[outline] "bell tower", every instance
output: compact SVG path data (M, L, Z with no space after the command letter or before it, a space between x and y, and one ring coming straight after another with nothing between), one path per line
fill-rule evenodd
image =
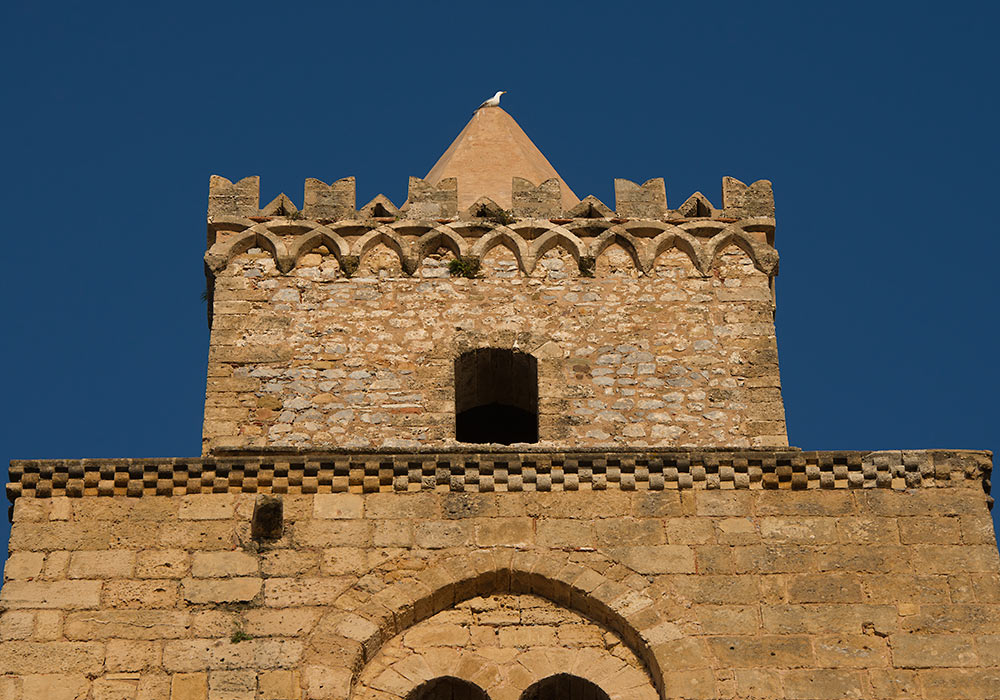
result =
M210 188L207 261L212 289L212 331L204 432L204 450L265 447L444 447L480 443L520 443L568 447L787 446L773 318L773 283L777 270L772 189L767 180L748 185L726 177L719 208L698 192L670 209L662 178L640 184L616 179L614 210L591 195L580 201L510 115L497 106L478 111L425 178L410 177L408 201L397 206L382 194L357 209L353 177L327 184L308 179L301 211L283 194L259 208L256 177L234 183L214 176ZM475 415L490 416L475 431L462 428ZM509 432L500 423L535 423Z

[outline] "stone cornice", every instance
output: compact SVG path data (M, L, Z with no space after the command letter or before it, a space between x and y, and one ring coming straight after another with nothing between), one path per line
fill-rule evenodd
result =
M419 451L379 450L322 453L288 450L258 450L195 458L46 460L15 460L10 463L9 499L28 498L112 496L129 497L219 493L293 493L450 491L457 492L616 490L656 491L684 489L906 489L934 487L981 487L989 495L993 453L986 451L933 450L804 452L791 448L743 450L721 449L570 450L512 449L497 446L478 450L456 449Z

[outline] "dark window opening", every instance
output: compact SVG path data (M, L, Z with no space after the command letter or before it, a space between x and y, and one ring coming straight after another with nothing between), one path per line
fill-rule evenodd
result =
M609 700L609 696L600 687L589 681L580 677L567 674L557 674L544 679L537 682L524 691L519 700Z
M407 700L489 700L488 696L485 691L475 684L455 677L445 676L427 681L413 689L407 696Z
M456 439L461 442L476 443L534 443L538 441L538 393L537 360L529 354L498 348L483 348L466 353L455 359Z

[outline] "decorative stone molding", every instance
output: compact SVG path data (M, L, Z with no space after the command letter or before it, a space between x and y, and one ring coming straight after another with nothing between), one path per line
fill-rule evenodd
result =
M204 256L210 271L220 273L234 257L252 248L261 248L272 254L279 270L286 273L293 269L301 257L324 244L343 266L345 256L361 257L380 241L399 255L401 265L406 274L413 274L422 260L444 243L455 255L484 256L493 246L504 244L514 252L521 273L531 275L539 258L556 245L565 248L576 260L597 258L608 246L617 243L627 250L641 274L651 274L657 257L673 247L684 252L701 273L708 276L717 257L732 244L747 253L757 269L772 277L778 273L778 252L766 241L773 239L774 219L754 218L733 222L702 220L676 223L653 220L634 220L617 223L608 219L575 219L561 224L542 219L522 220L506 225L481 219L447 222L407 219L380 224L371 220L346 220L330 224L286 218L262 221L239 217L219 216L209 220L209 239L214 242Z
M300 452L282 449L224 453L212 457L185 459L12 460L6 494L12 502L17 498L170 495L221 493L363 493L432 491L471 492L528 492L532 491L726 489L906 489L980 485L990 493L991 452L931 450L866 452L860 451L808 452L793 450L575 450L569 451L497 449L402 452L396 450L328 453Z

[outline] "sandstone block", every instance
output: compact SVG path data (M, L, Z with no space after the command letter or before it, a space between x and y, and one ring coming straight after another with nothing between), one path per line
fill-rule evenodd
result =
M591 523L578 520L552 518L536 522L536 542L539 546L548 547L571 547L592 546L597 543Z
M403 643L412 648L449 646L462 647L469 643L470 635L469 627L455 624L435 624L431 625L419 625L405 634Z
M747 545L759 542L761 538L756 522L749 518L723 518L715 521L716 537L720 544L735 545Z
M794 667L812 665L814 661L812 647L808 637L798 636L775 636L745 637L714 637L707 640L710 650L720 666L727 668Z
M35 613L27 611L10 610L0 613L0 640L7 640L26 639L32 636L35 625Z
M673 545L703 544L715 542L715 534L712 520L708 518L668 518L662 521L668 542Z
M269 669L294 667L302 657L302 642L295 640L269 639L252 639L236 643L227 640L193 639L191 640L173 640L166 643L163 650L163 665L166 670L172 672L193 672L201 670L235 670L253 668L264 670Z
M758 698L777 698L782 696L780 672L772 669L735 669L734 676L736 689L739 696Z
M93 700L135 700L141 678L141 674L115 674L115 676L96 679L93 684L92 696Z
M302 607L292 608L262 609L249 610L245 613L246 627L246 632L255 637L273 636L295 638L302 638L314 628L322 613L322 609Z
M60 640L63 635L63 612L56 610L40 610L35 613L35 638L39 640Z
M77 579L84 578L88 579L119 578L127 577L132 575L135 559L135 553L130 551L116 550L109 551L82 551L73 553L70 560L69 571L69 578Z
M975 666L979 663L971 636L961 635L922 635L901 633L893 635L889 638L894 666L904 668L963 667Z
M457 521L417 522L414 527L414 543L419 547L424 547L430 549L437 549L454 546L470 541L474 537L472 523Z
M207 673L179 673L172 676L170 700L208 700L208 680Z
M760 527L761 537L765 540L819 544L834 543L838 542L838 535L835 518L794 517L790 518L765 517L760 519Z
M700 626L701 634L712 635L757 635L760 630L759 614L756 606L712 605L699 605L693 609L694 616Z
M309 665L303 669L303 680L306 687L307 697L319 700L347 700L350 696L352 677L351 671L346 668L330 668L325 666Z
M293 549L280 549L267 552L261 554L261 572L268 577L285 577L301 575L314 570L319 564L321 555L312 551L297 551ZM362 552L360 556L363 560L364 556Z
M961 540L960 520L956 517L910 517L898 519L898 523L900 542L904 544L958 544Z
M45 558L45 554L40 552L31 552L25 551L11 554L4 565L4 579L8 580L31 579L37 577L41 574L43 567Z
M937 669L921 671L918 674L925 696L929 700L996 700L1000 695L1000 669L957 669Z
M836 604L813 604L801 605L771 604L761 607L762 627L768 632L778 634L859 634L869 627L880 634L890 634L898 629L896 605Z
M166 608L173 607L178 601L178 582L174 580L144 580L116 579L105 582L102 597L103 607L116 608Z
M84 700L89 697L90 684L85 676L73 674L45 674L43 675L27 675L23 677L23 696L26 700L30 698L36 698L48 700Z
M1000 556L996 547L991 545L968 545L962 546L940 545L913 545L910 549L913 568L924 573L981 572L995 573L1000 567Z
M190 554L186 551L178 549L152 549L138 552L136 562L136 577L143 579L161 579L182 578L188 575L190 568Z
M181 520L162 524L160 529L159 542L177 548L189 550L230 550L237 542L234 523L230 520Z
M209 674L209 700L256 700L257 676L253 670L240 670L236 671L215 671Z
M751 493L747 491L695 491L696 513L701 516L746 516L750 514L753 499Z
M22 673L27 669L40 674L100 674L104 664L104 645L96 642L40 642L12 641L0 643L0 674L15 674Z
M259 688L261 697L267 700L299 700L301 692L298 672L289 670L274 670L261 673L259 679Z
M390 547L411 547L413 543L413 525L411 521L407 520L391 519L393 520L375 520L371 521L372 544L377 548Z
M511 518L477 519L475 527L475 535L476 543L481 546L514 545L520 545L531 544L534 540L534 521L530 518Z
M304 547L321 547L344 546L364 547L369 545L371 541L371 523L361 520L337 520L331 521L320 519L315 519L302 522L296 524L293 536L296 545Z
M22 551L77 550L94 550L109 549L112 538L112 529L110 524L104 521L84 522L61 522L31 523L15 521L12 526L9 544L12 553Z
M0 602L8 609L36 608L41 609L76 609L95 608L99 606L102 586L100 581L79 580L46 582L36 581L7 581L0 592Z
M105 663L106 670L113 673L122 672L135 672L144 671L158 667L161 660L161 646L159 642L140 642L135 640L113 639L108 641Z
M664 673L664 685L670 697L687 698L694 700L709 700L719 697L718 687L713 673L707 669L689 671L668 671Z
M180 520L216 520L232 518L234 514L235 500L233 494L194 494L181 497L179 516Z
M841 700L866 697L864 674L860 671L828 669L809 669L807 670L791 670L782 672L782 681L785 691L785 697L791 700Z
M862 601L860 583L857 576L850 574L829 573L818 575L806 574L794 575L789 578L788 587L789 601L793 603L856 603Z
M691 576L679 575L670 577L669 586L672 586L679 598L686 599L694 603L722 605L729 604L750 604L757 603L761 597L757 581L749 577L730 575L697 575Z
M314 506L313 517L323 519L356 519L364 517L364 497L358 494L338 493L334 494L317 494L314 498Z
M260 593L262 586L262 579L254 577L239 577L235 578L217 580L187 579L182 580L183 597L187 602L196 604L246 602L250 601Z
M872 634L841 635L820 637L812 641L817 665L824 667L842 668L846 667L861 668L884 667L890 665L887 645L884 639Z
M321 605L328 605L349 587L350 581L342 577L326 578L281 578L269 579L264 582L264 602L266 606L274 608L291 608L300 606Z
M608 549L611 555L639 574L696 573L694 550L689 546L669 544L671 545L636 545L625 547Z
M173 610L104 610L82 613L72 613L67 616L65 624L65 635L70 640L102 640L106 639L145 640L170 639L186 636L190 621L187 612Z
M242 551L221 552L195 552L192 560L191 575L196 578L215 578L237 576L255 576L259 570L257 557Z

